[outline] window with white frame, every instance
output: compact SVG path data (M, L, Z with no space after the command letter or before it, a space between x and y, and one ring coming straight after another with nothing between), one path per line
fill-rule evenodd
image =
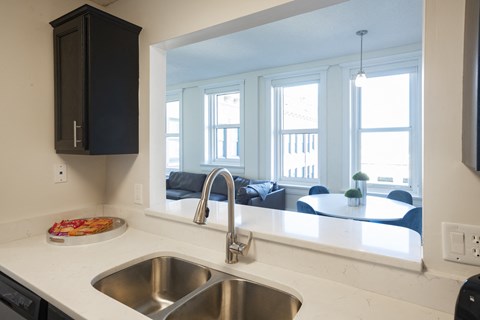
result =
M393 65L375 68L368 75L366 85L361 88L356 88L352 82L353 137L352 141L353 151L352 172L363 171L370 177L369 184L372 188L382 189L386 192L392 189L406 189L417 195L421 195L421 167L422 159L421 112L419 65L417 61L397 66Z
M208 127L207 126L208 147L207 162L212 164L215 163L220 163L228 165L239 165L242 160L241 143L242 145L242 124L243 84L238 84L205 89L205 102L207 113L206 112Z
M165 123L166 147L166 172L167 174L172 171L177 171L181 170L181 138L180 134L181 130L181 93L171 93L167 95L166 101L165 116L166 125Z
M320 156L321 143L320 122L321 118L320 107L320 76L307 76L272 80L272 102L276 120L275 127L274 147L276 152L275 165L276 179L284 182L299 183L307 183L317 180L321 177Z

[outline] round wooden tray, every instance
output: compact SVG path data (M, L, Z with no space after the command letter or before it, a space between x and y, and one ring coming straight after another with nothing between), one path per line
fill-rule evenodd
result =
M125 220L115 217L101 217L104 218L109 218L113 219L113 224L111 228L103 232L88 235L78 236L58 236L50 234L47 229L47 243L55 245L68 246L90 244L108 240L112 239L119 236L125 232L127 228L127 224Z

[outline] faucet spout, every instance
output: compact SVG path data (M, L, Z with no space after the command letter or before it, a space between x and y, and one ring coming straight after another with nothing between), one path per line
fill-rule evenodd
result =
M200 199L199 203L196 210L193 221L194 222L199 225L206 224L206 218L208 218L209 213L209 209L207 205L208 203L208 201L204 199Z
M234 192L235 190L233 177L227 169L223 168L215 168L207 176L203 187L201 197L197 206L194 217L193 222L197 224L205 224L209 214L208 201L210 195L213 182L218 175L222 175L225 179L227 185L228 207L228 222L226 240L226 263L231 264L238 262L238 255L247 255L249 247L251 243L252 235L250 231L247 244L239 243L237 241L237 235L235 225L234 203L235 197Z

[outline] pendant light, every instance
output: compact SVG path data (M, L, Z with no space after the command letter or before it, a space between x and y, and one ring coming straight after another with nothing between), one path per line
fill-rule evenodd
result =
M357 74L355 80L355 86L360 88L364 86L366 82L367 78L366 74L363 70L363 36L369 32L366 30L360 30L356 32L356 36L357 35L361 37L360 54L360 69Z

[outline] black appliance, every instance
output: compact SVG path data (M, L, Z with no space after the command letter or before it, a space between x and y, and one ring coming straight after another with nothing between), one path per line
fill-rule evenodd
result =
M47 302L37 295L4 274L0 272L0 319L23 320L25 319L30 320L46 319Z
M3 320L74 320L34 293L0 271L0 319Z
M470 277L461 287L456 303L454 320L480 320L480 274Z

